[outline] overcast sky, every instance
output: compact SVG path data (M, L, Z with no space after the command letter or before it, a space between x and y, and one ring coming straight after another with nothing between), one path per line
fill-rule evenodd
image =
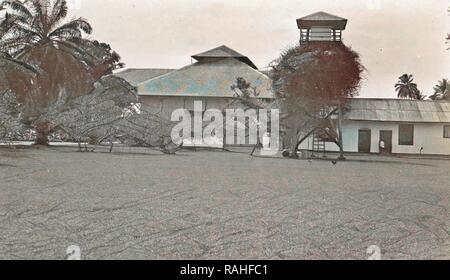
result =
M450 32L450 17L447 10L450 3L446 0L244 0L68 0L71 10L71 16L82 16L90 21L94 28L93 38L110 43L130 68L176 68L189 64L191 55L225 44L250 57L259 68L266 67L271 61L279 56L280 51L295 44L300 39L295 19L317 11L325 11L349 19L348 27L344 34L344 41L361 54L362 62L368 70L361 93L361 97L395 97L393 86L399 76L406 72L414 74L421 90L429 96L432 92L432 87L440 79L450 76L450 54L444 40L446 33Z

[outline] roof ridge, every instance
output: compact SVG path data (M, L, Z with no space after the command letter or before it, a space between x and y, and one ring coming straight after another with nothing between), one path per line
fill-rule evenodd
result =
M122 69L125 71L130 70L172 70L172 68L155 67L154 67L150 67L146 68L126 68Z
M372 97L355 97L351 98L347 98L350 100L365 100L384 101L399 101L422 102L426 102L445 103L450 103L450 100L414 100L410 99L394 98L390 98Z

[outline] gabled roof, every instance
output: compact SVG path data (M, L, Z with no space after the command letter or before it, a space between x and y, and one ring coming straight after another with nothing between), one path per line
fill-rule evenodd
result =
M125 79L127 82L134 86L136 86L141 83L143 82L151 79L168 73L174 71L174 69L135 69L129 68L131 69L126 69L119 72L114 73L115 76Z
M192 58L200 62L207 61L213 59L234 58L239 60L247 64L252 67L252 68L257 69L256 65L246 56L241 54L238 52L224 45L218 47L204 52L199 54L193 55Z
M237 77L242 77L259 91L259 98L273 98L272 86L272 82L269 77L245 63L233 57L229 57L205 62L198 62L180 69L144 82L138 85L138 91L139 95L160 96L182 96L205 97L234 97L234 93L230 86L235 85Z
M345 114L345 119L361 121L377 121L400 122L411 122L434 123L450 123L450 101L426 101L397 99L371 99L355 98L350 100L348 105L349 111Z
M320 12L314 13L304 17L297 19L297 22L299 29L305 28L318 27L329 27L342 30L346 29L347 19L334 15L321 11Z

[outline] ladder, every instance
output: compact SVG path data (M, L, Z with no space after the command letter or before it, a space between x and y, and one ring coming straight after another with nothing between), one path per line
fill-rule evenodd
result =
M322 153L322 157L326 157L326 150L325 143L322 139L321 140L315 132L313 135L313 150L312 157L316 157L316 153L318 154Z
M326 157L326 152L325 141L322 140L319 133L317 131L313 133L313 148L312 157L316 157L316 152L317 154L322 153L322 157ZM316 117L319 119L324 119L327 117L328 113L327 108L321 108L318 112Z

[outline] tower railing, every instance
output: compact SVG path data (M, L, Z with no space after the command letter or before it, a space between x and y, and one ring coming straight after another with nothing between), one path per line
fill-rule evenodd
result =
M341 42L342 40L342 31L340 30L327 30L319 31L315 30L313 31L310 29L301 29L300 32L300 42Z

